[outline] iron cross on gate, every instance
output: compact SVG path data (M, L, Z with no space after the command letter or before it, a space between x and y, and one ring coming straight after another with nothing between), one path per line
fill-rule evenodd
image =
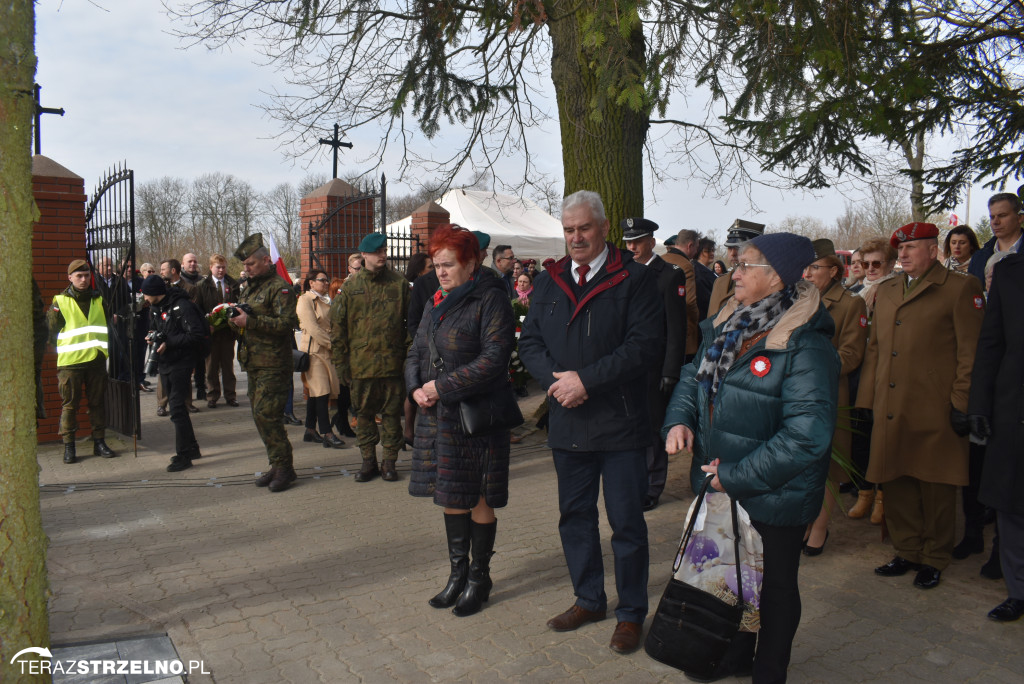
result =
M333 174L332 178L338 178L338 151L341 146L350 149L353 147L353 143L340 141L339 136L339 126L336 122L334 126L334 133L332 138L326 139L320 139L318 143L332 146L333 150Z
M41 154L41 136L40 127L42 114L58 114L62 117L65 113L64 108L52 108L42 107L40 103L40 94L41 86L38 84L34 84L35 115L34 116L35 152L36 156Z

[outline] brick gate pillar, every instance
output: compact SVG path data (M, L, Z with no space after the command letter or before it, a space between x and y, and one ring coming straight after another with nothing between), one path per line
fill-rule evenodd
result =
M450 222L450 213L433 201L429 201L418 208L411 214L412 221L411 226L412 235L419 239L424 251L428 251L431 237L435 229L439 226Z
M339 209L339 212L320 228L318 260L329 277L346 277L348 273L348 256L353 253L364 235L377 229L375 222L375 200L371 197L359 200L360 193L355 187L339 179L334 179L302 198L300 203L301 241L300 263L302 275L314 265L310 249L310 231L327 214Z
M33 274L43 295L44 304L49 307L53 297L68 286L67 268L72 259L86 259L86 240L85 219L86 197L82 178L48 157L36 154L33 158L33 194L41 216L34 225L32 246ZM46 418L38 423L38 442L49 442L59 440L58 429L61 402L57 388L56 371L56 354L48 349L44 357L42 375ZM84 400L79 417L79 425L89 426Z

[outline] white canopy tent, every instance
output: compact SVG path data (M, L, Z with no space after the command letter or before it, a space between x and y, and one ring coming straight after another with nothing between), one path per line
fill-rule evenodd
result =
M449 212L451 222L472 230L478 230L491 235L490 248L503 244L510 244L519 260L534 258L539 265L548 257L561 258L565 253L565 244L560 221L549 215L531 200L489 191L454 189L449 191L436 203ZM394 228L406 229L411 223L411 217L407 217L388 225L388 233Z

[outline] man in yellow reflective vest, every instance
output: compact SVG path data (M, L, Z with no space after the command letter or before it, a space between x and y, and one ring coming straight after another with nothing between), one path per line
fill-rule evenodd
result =
M75 436L77 428L77 414L84 386L93 439L93 455L109 458L117 455L105 444L105 392L107 384L106 364L108 353L108 314L101 294L90 287L91 271L86 260L79 259L71 262L68 268L69 287L55 297L48 313L48 321L51 343L56 344L59 392L63 402L59 428L64 444L64 464L76 463Z

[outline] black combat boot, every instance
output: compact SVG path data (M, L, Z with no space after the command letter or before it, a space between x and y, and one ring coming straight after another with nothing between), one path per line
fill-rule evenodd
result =
M382 474L381 476L384 481L393 482L398 480L398 477L396 469L396 459L384 458L381 463L381 470Z
M102 438L100 439L94 439L94 444L93 455L105 458L111 458L116 457L117 454L112 450L109 447Z
M482 524L471 521L472 557L467 583L452 612L459 617L464 617L472 615L480 611L483 603L487 601L493 584L489 574L489 562L492 557L496 531L496 521L488 524Z
M444 519L451 570L447 585L439 593L429 600L429 605L435 608L448 608L455 604L465 587L468 576L469 566L470 536L471 522L470 513L462 514L444 514Z
M288 489L293 482L298 478L292 466L276 467L274 476L268 486L269 491L274 492L280 492Z
M275 475L276 467L271 467L259 477L255 481L256 486L261 487L265 487L269 486Z
M178 472L192 467L192 456L176 454L171 460L171 462L166 469L167 472Z
M377 477L380 473L375 455L369 457L363 454L362 466L359 472L355 475L354 480L357 482L367 482Z
M76 446L74 442L68 442L64 444L64 451L63 462L66 464L72 464L77 463L76 450Z

